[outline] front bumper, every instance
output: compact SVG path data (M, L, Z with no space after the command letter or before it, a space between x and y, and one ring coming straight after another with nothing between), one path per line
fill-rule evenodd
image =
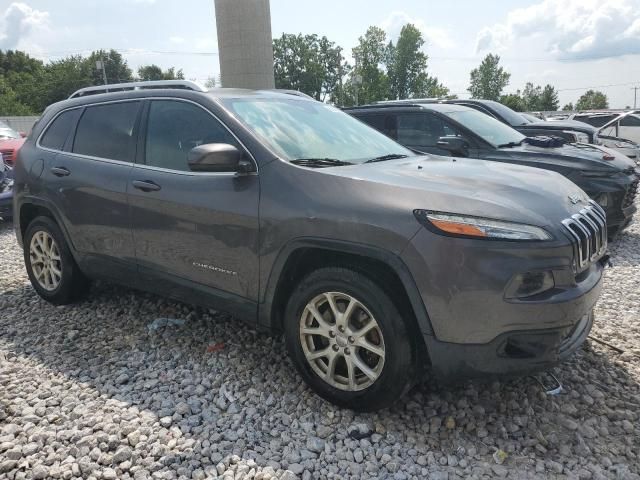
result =
M587 269L576 275L572 271L573 250L571 244L561 239L532 245L531 243L482 241L439 236L425 230L417 234L401 256L411 271L429 316L431 330L421 330L434 373L441 378L452 379L468 376L524 373L545 368L562 360L580 346L588 334L593 320L592 311L601 293L603 265L599 262L592 263ZM553 272L556 287L531 297L515 299L506 296L511 279L518 274L541 270Z
M592 311L578 319L574 325L563 328L509 332L501 335L488 344L472 345L440 342L429 336L425 336L425 342L432 360L432 370L441 381L455 381L465 378L485 376L503 376L527 374L549 368L568 358L584 343L593 325L594 315Z

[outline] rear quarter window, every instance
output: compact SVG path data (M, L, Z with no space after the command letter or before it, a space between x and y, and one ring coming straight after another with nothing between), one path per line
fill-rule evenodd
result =
M47 127L40 141L41 147L57 150L62 150L70 132L78 117L82 109L74 109L65 111L58 115Z

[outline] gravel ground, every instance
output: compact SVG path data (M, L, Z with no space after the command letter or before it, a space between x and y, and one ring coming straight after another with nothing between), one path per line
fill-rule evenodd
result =
M323 402L305 387L286 357L282 340L258 334L224 314L198 309L106 284L96 284L87 300L71 307L54 307L39 299L28 283L20 252L10 226L0 224L0 479L98 478L216 478L230 479L390 478L395 479L519 478L640 479L640 221L635 223L611 248L615 267L606 271L605 292L599 304L593 336L621 350L590 340L570 361L553 371L564 385L564 394L547 397L533 377L501 382L470 382L457 387L443 387L427 380L392 409L374 414L355 414ZM170 325L154 331L147 328L157 317L187 320L183 326Z

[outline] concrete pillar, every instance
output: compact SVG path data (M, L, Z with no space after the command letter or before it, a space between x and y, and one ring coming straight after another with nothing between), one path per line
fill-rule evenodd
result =
M267 89L274 88L273 55L270 10L270 0L215 0L215 8L220 66L221 72L221 83L223 87L231 87L255 89Z

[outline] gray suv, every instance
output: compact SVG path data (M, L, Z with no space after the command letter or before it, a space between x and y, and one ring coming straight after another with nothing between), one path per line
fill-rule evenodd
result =
M185 82L141 84L118 92L83 91L47 109L19 153L15 171L14 221L31 284L44 299L56 304L68 304L86 292L90 279L105 279L194 304L225 310L265 332L284 332L291 359L306 382L323 397L339 405L362 411L388 407L414 384L425 367L446 381L474 375L523 373L546 368L569 356L583 343L593 323L592 309L598 298L607 243L605 215L577 186L555 172L501 163L416 154L336 108L288 92L217 89L208 92Z

